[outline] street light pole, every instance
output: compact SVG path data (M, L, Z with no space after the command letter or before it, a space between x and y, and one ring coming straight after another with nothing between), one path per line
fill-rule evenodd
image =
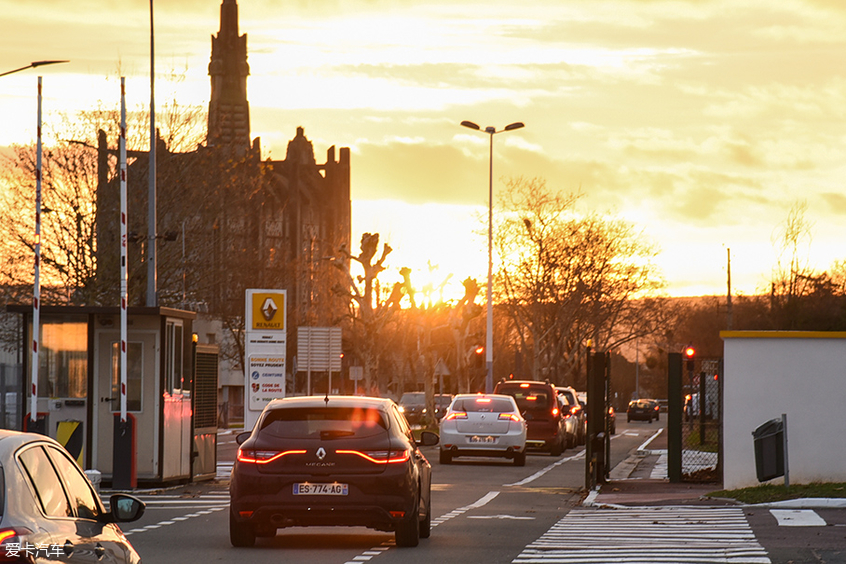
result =
M492 126L486 127L484 131L490 135L489 158L489 187L488 232L488 263L487 286L487 308L486 331L486 369L485 392L489 394L493 392L493 307L492 284L493 273L492 268L492 209L493 187L492 181L493 165L493 136L498 133L515 130L524 127L523 122L515 122L498 131ZM462 121L461 125L477 131L482 129L476 124L469 121Z

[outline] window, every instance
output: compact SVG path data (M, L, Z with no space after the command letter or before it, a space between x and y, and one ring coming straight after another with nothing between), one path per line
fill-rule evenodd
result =
M56 398L87 398L88 341L87 343L88 325L84 318L67 320L45 317L41 324L40 345L39 349L38 392L39 397ZM30 363L32 351L29 347Z
M68 493L71 498L70 502L78 517L86 519L96 519L100 512L98 504L95 500L93 492L87 478L82 474L77 465L59 450L52 446L47 448L51 459L68 487Z
M387 425L380 411L370 408L330 408L288 408L269 410L261 424L261 433L281 438L307 438L327 440L332 438L355 437L359 438L375 436L385 432Z
M138 412L142 410L142 386L143 364L143 342L129 342L127 346L127 410ZM113 342L111 358L112 388L112 408L114 412L120 410L120 385L121 381L120 368L120 342Z
M72 517L73 515L60 480L44 449L39 446L25 450L21 453L19 458L24 467L37 496L42 509L47 516L58 517Z
M178 394L190 391L183 374L183 327L181 322L169 320L166 325L165 358L165 379L167 392L171 394Z

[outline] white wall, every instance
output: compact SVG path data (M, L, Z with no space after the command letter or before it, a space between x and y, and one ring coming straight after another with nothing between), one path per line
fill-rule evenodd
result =
M846 482L846 333L800 332L732 332L722 332L724 343L724 488L733 489L758 485L752 431L767 421L787 414L789 476L791 484L825 481ZM782 484L784 478L775 478L771 483Z

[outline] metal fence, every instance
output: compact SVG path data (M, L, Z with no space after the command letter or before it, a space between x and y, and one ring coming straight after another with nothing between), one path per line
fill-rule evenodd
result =
M723 367L722 359L696 359L685 359L682 373L681 400L683 411L681 434L682 461L682 480L694 482L720 482L722 477L722 423L723 406L722 389Z

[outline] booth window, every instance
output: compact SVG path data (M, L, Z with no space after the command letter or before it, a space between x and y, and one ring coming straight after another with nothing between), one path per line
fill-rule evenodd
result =
M143 346L143 342L128 342L127 347L127 411L140 412L142 407ZM111 348L111 367L112 411L120 411L120 342L113 342Z
M183 327L181 322L169 320L166 325L166 340L165 344L166 348L165 381L167 384L167 390L171 395L187 393L190 391L187 387L184 379L183 366Z
M75 320L52 319L45 317L41 324L38 379L38 397L57 398L87 398L87 372L88 364L87 335L88 327L85 319ZM32 360L32 350L29 349L30 363ZM29 328L31 341L31 323Z

